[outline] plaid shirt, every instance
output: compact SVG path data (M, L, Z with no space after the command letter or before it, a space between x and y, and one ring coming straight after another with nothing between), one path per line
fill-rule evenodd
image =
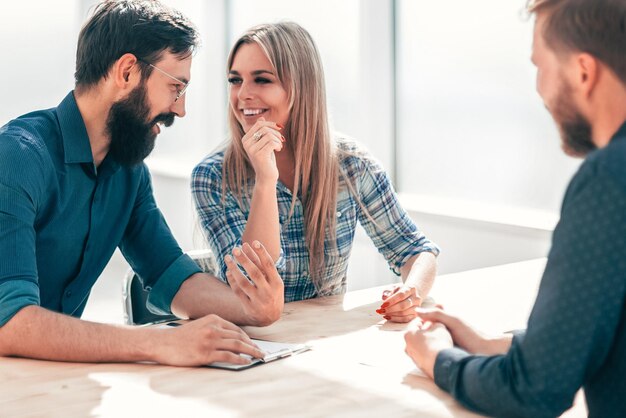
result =
M293 215L289 218L292 194L281 182L277 182L277 192L281 238L281 254L277 263L277 268L283 280L286 302L344 293L346 289L346 274L354 237L357 219L387 261L391 269L396 275L400 275L400 269L413 255L426 251L439 255L439 248L421 233L400 204L387 175L380 164L351 141L339 138L337 145L340 151L340 169L354 185L359 199L375 223L366 214L345 183L343 176L339 175L339 189L336 213L336 246L327 235L325 243L323 275L315 285L311 279L309 268L309 256L305 236L303 207L301 201L297 198ZM219 267L218 276L225 281L226 266L223 257L230 253L234 247L242 245L242 237L250 209L248 200L244 199L242 210L234 194L228 191L222 203L222 171L224 155L223 151L209 155L195 167L192 176L192 192L201 226L211 248L216 255Z

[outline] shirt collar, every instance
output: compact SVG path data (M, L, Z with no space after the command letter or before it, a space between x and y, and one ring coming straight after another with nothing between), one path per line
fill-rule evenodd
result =
M624 122L618 130L614 135L611 141L621 138L626 139L626 121L624 121Z
M76 103L73 90L63 100L56 109L62 136L65 159L65 163L93 163L93 158L92 151L84 121Z

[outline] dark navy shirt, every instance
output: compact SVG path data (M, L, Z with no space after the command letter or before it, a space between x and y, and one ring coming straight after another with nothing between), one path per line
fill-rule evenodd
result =
M0 129L0 326L5 325L22 307L36 305L77 317L81 315L93 285L118 245L132 267L152 290L149 302L151 308L162 313L169 313L172 299L185 279L200 269L189 257L183 254L173 237L153 198L150 175L144 164L131 168L123 168L108 156L96 169L85 125L71 91L57 108L30 113L11 121Z
M507 417L555 417L569 408L578 389L583 386L590 417L626 417L626 122L606 147L590 154L569 185L563 204L560 221L554 232L552 246L537 298L525 332L515 336L510 349L505 355L487 357L471 355L457 348L445 350L438 355L435 366L435 380L438 386L447 391L469 408L487 415Z

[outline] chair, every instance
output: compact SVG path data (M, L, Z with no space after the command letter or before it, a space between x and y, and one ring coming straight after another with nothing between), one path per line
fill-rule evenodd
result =
M127 325L142 325L160 322L165 322L180 319L173 315L162 315L153 313L147 309L147 300L151 289L144 287L141 278L130 268L124 277L122 294L123 302L124 320ZM205 272L213 273L217 270L217 265L214 256L210 250L198 250L187 253L191 258L196 261Z

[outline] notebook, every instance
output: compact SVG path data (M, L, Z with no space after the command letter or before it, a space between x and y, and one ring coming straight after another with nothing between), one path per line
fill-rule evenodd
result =
M214 362L207 365L209 367L232 370L242 370L261 364L270 362L296 354L298 354L311 349L311 347L303 344L296 344L282 343L253 339L252 340L260 349L266 353L265 357L260 359L254 358L244 354L239 354L243 357L251 359L251 363L242 365L223 362Z

